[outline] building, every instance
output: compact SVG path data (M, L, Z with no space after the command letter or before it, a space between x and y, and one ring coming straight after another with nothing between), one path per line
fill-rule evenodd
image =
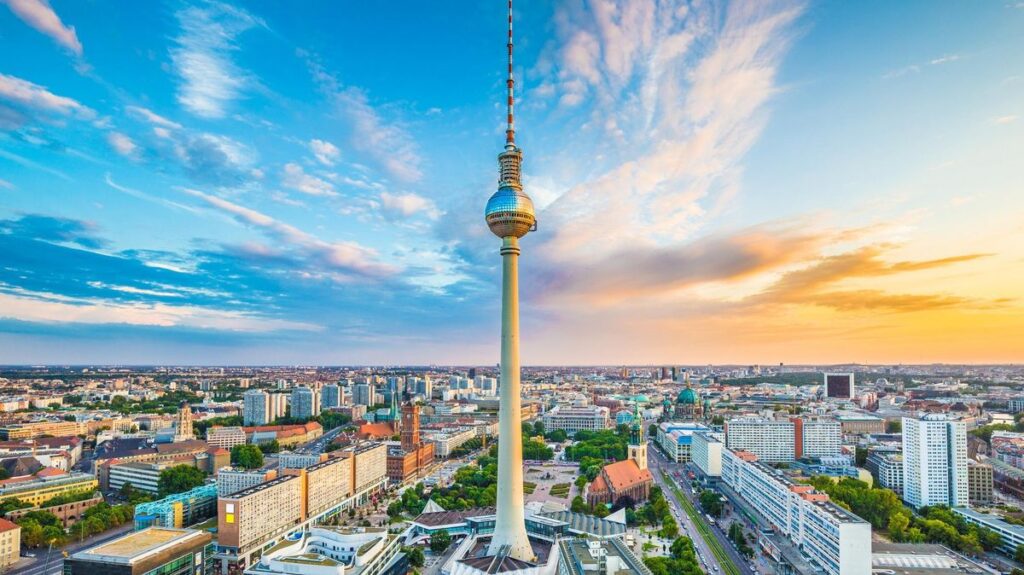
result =
M177 528L188 527L206 521L216 516L217 508L217 485L207 484L182 493L174 494L159 500L140 504L136 506L134 516L135 531L152 527Z
M364 443L346 449L342 452L344 456L353 458L353 478L351 483L356 494L360 493L372 488L372 486L386 482L387 472L386 462L387 458L387 446L379 443Z
M177 466L172 462L127 462L123 463L116 463L109 466L107 483L109 491L120 491L127 483L135 490L151 494L159 494L159 479L162 472L166 469Z
M237 445L244 445L246 442L246 435L244 429L238 426L212 426L207 433L207 443L211 446L223 448L228 450Z
M224 468L219 470L216 479L217 496L224 497L232 494L271 480L277 477L277 471L273 469L254 469L252 470L240 468Z
M341 498L338 494L348 494L353 492L353 465L356 459L349 457L334 457L313 465L305 469L306 512L307 516L318 516L336 505ZM378 482L381 475L377 475L375 479Z
M269 424L272 420L270 409L270 395L265 391L257 389L249 389L243 395L243 424L246 426L260 426Z
M59 503L55 505L47 504L43 507L32 507L9 511L3 516L12 521L16 521L29 513L42 510L53 515L61 522L61 526L65 529L69 528L80 520L84 512L91 508L104 502L103 496L98 492L93 492L91 497L85 499L63 503Z
M272 422L287 415L289 403L290 394L286 393L269 393L269 421Z
M809 457L833 457L839 455L842 449L842 431L841 424L837 421L829 419L808 419L792 418L794 433L794 453L796 458Z
M602 574L625 575L650 575L651 571L619 538L601 539L573 538L563 538L558 540L558 575L589 575Z
M434 445L434 454L438 457L445 458L449 457L456 448L469 441L475 438L477 434L475 428L469 427L461 427L433 433L428 436L429 441Z
M245 571L245 575L405 575L409 569L408 561L401 549L405 534L389 534L386 528L361 528L351 529L317 526L302 532L300 537L286 540L266 553L253 565Z
M1008 410L1012 413L1019 413L1024 411L1024 397L1017 397L1009 400L1008 405Z
M880 487L884 487L902 495L904 486L903 465L903 457L901 453L885 452L879 452L875 451L870 454L864 466L869 469Z
M658 425L656 441L658 445L668 458L677 463L685 463L691 461L692 434L710 430L703 425L695 422L664 422Z
M699 394L693 389L691 384L687 383L686 387L677 396L674 413L676 418L686 421L695 421L700 420L703 416L703 409Z
M648 469L647 448L644 436L643 421L638 411L635 411L633 423L630 432L630 441L628 447L628 459L605 465L587 489L587 500L590 505L605 504L617 504L621 501L633 504L647 500L653 481L653 477Z
M998 550L1010 557L1014 556L1017 547L1024 544L1024 526L1008 523L1000 516L993 514L982 513L966 507L956 507L951 510L964 518L967 522L993 530L1000 535L1001 541Z
M788 462L795 459L796 449L795 425L793 421L786 420L751 419L733 419L725 423L726 448L736 451L740 450L750 452L756 455L759 460L770 463Z
M826 393L826 397L830 398L845 399L851 399L855 398L854 373L824 373L824 385Z
M418 405L407 403L402 406L401 414L401 442L399 446L388 446L387 473L389 480L392 484L402 484L420 478L434 461L436 446L434 442L422 442L420 432L420 409Z
M302 478L297 475L286 475L218 499L218 547L221 551L243 556L263 546L266 542L295 528L305 520L305 510Z
M795 483L776 470L758 461L757 456L749 452L725 449L722 458L722 481L752 509L758 513L781 535L789 539L809 560L828 575L871 574L871 553L865 552L871 548L871 525L859 517L832 503L826 494L817 492L809 485Z
M321 390L321 408L325 410L340 407L342 403L341 399L342 395L341 388L336 384L326 384Z
M933 505L963 506L969 503L968 487L966 425L963 421L951 420L941 414L929 414L918 418L902 417L904 501L916 508Z
M843 434L858 435L868 435L885 433L886 427L884 419L872 415L859 413L842 413L835 416L836 420L840 423Z
M325 460L327 456L323 454L302 452L280 452L277 457L279 470L290 469L305 469L321 462Z
M577 431L584 430L594 431L608 429L610 424L609 408L598 406L570 407L566 406L557 406L543 415L543 422L546 430L550 431L558 429L564 430L570 435L574 435Z
M0 440L7 441L39 438L43 436L62 437L84 435L90 433L86 422L69 421L40 421L28 423L8 425L0 427Z
M323 435L323 428L319 423L312 421L304 424L286 425L259 426L243 428L246 434L247 442L257 445L275 440L284 448L289 448L315 440Z
M708 477L716 478L721 476L722 468L722 451L724 446L721 440L713 434L709 432L697 432L692 435L691 446L691 458L694 464Z
M377 404L376 390L373 384L367 383L360 383L355 385L353 393L353 404L369 407Z
M51 468L45 468L34 476L15 481L7 480L0 482L0 501L15 498L34 506L38 506L56 496L85 491L95 491L98 487L98 480L91 474L76 472L65 472Z
M74 554L64 560L64 575L124 575L204 573L208 570L208 562L212 553L212 536L209 532L186 529L174 529L159 527L151 527L140 531L133 532Z
M4 571L20 559L20 545L21 527L17 524L7 519L0 518L0 570Z
M991 465L980 463L973 461L969 461L967 470L968 472L968 498L970 506L988 505L994 501L993 493L994 488L993 469Z
M320 414L319 395L315 390L308 387L301 386L293 389L291 393L291 417L299 419L308 419Z
M193 427L192 413L189 404L183 401L179 408L179 411L176 417L175 430L173 441L177 442L194 440L195 438Z

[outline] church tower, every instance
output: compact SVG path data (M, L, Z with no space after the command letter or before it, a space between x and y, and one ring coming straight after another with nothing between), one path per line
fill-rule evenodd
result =
M630 443L628 447L628 459L633 460L639 469L643 470L648 468L647 449L643 426L644 422L637 403L635 401L630 437Z
M195 439L193 429L192 414L188 402L182 402L177 418L176 425L175 441L183 441Z

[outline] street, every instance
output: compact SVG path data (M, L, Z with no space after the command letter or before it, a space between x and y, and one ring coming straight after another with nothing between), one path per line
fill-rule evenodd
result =
M704 540L703 536L688 514L683 511L683 504L677 497L672 485L665 482L662 472L670 476L685 473L685 466L670 461L652 444L649 448L649 465L656 484L660 486L681 529L681 533L690 537L693 541L702 565L709 573L729 573L711 550L709 542ZM741 574L746 575L754 574L749 562L740 555L733 543L720 528L720 523L708 526L712 535ZM691 493L689 483L684 481L679 487L679 492L701 513L700 508L695 496ZM757 542L752 542L750 546L755 546Z

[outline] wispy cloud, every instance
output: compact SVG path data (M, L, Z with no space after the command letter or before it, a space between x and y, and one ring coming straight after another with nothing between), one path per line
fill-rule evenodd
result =
M1006 115L997 117L993 119L993 122L997 124L1009 124L1014 122L1018 120L1019 116L1015 114Z
M135 157L138 147L133 140L124 134L119 132L110 132L107 136L107 141L116 152L123 156L130 157Z
M338 195L330 183L311 174L306 173L300 165L293 163L289 163L284 166L284 171L281 182L283 186L300 192L308 195L317 196L336 196Z
M252 28L264 25L262 21L242 9L218 2L210 2L200 6L189 6L176 13L181 30L175 39L176 47L171 49L171 58L180 81L178 92L178 101L193 114L206 118L219 118L224 117L231 102L239 98L243 90L253 83L250 74L241 68L232 60L231 52L238 49L237 40L242 33Z
M93 110L71 98L54 94L44 87L26 80L0 73L0 98L30 108L65 115L73 115L83 119L91 119L96 115Z
M310 149L318 161L325 166L333 166L341 156L340 151L333 143L318 139L314 139L309 142Z
M81 57L83 52L82 46L78 38L74 27L65 25L50 5L47 0L0 0L8 6L14 14L30 26L51 38L60 45L66 48L77 56Z
M257 228L271 237L282 246L296 250L298 256L312 260L316 264L308 269L312 272L317 271L317 266L322 266L323 271L332 271L341 274L336 278L345 281L358 278L379 278L389 276L398 271L394 266L380 262L375 251L354 242L328 242L315 237L293 226L277 220L270 216L216 196L190 189L184 189L186 193L231 216L243 224ZM249 255L274 258L282 256L266 246L250 245L242 247Z
M147 108L135 106L129 106L125 108L126 112L134 116L142 119L156 126L172 129L182 129L182 125L155 113Z
M927 66L938 66L958 61L962 59L959 54L949 54L931 59L925 63L917 64L912 64L889 71L882 75L882 79L894 79L913 74L918 74Z
M407 217L422 213L431 219L437 219L441 214L432 201L424 197L414 193L409 193L393 194L388 192L384 192L380 194L381 203L385 211L395 215Z

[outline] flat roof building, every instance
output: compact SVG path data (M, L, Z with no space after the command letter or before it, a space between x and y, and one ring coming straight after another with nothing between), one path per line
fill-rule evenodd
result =
M150 527L76 553L64 560L64 575L141 575L153 572L184 573L206 572L212 548L212 535L208 532L186 529L174 529L159 527ZM186 565L192 567L185 571L179 570Z

